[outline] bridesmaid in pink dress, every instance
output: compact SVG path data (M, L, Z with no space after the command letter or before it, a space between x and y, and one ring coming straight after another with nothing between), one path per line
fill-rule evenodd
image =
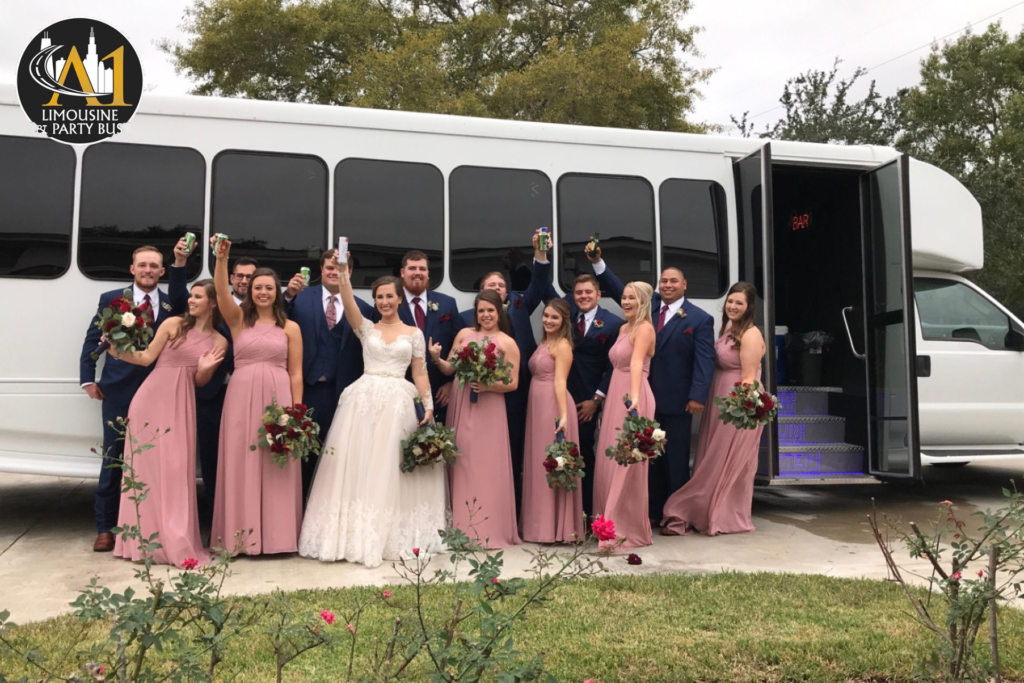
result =
M725 533L752 532L751 508L759 445L763 426L753 430L737 429L718 420L719 411L710 406L703 416L693 475L688 483L671 496L664 507L662 535L681 535L695 530L710 536ZM766 349L762 334L754 323L754 304L756 293L751 284L740 282L731 287L727 296L720 335L716 343L716 367L710 395L725 397L737 382L750 383L761 378L761 361Z
M542 321L545 338L529 360L532 379L530 386L525 438L523 500L521 519L522 537L525 541L539 543L573 542L585 538L585 526L582 505L582 483L572 492L548 486L543 462L546 458L545 449L554 442L556 433L561 431L567 441L579 443L578 420L574 401L567 389L567 378L573 361L571 315L568 304L562 299L552 299L543 310ZM555 428L555 415L559 419Z
M126 362L146 366L156 361L156 366L134 396L128 412L131 435L135 440L133 455L131 443L125 445L124 461L133 471L136 482L145 486L146 498L137 507L132 499L140 493L133 490L122 491L118 527L138 526L141 538L149 538L154 532L161 547L150 553L156 563L182 567L185 560L194 559L202 566L209 559L201 541L196 498L196 422L195 385L204 386L223 359L227 346L227 340L215 331L220 319L216 306L213 280L203 280L193 285L186 315L169 320L160 327L148 349L129 355L119 354L108 348L108 353ZM123 533L116 536L114 555L135 561L145 560L138 538L127 538ZM142 452L137 449L150 443L153 447Z
M614 522L618 539L625 539L619 549L625 550L646 546L652 543L648 506L648 461L625 466L619 465L605 454L607 448L614 446L627 413L635 408L639 415L653 420L656 404L648 380L650 361L655 349L656 335L651 319L651 299L654 290L648 283L632 282L624 287L621 304L626 322L620 329L617 340L609 351L609 359L613 367L602 423L597 441L594 490L594 512ZM628 407L621 398L628 394L633 399Z
M297 552L302 517L301 464L293 459L283 469L275 464L268 448L249 449L257 443L262 414L274 398L281 407L302 402L302 346L299 326L285 316L279 279L272 269L258 268L252 276L249 294L240 307L234 301L228 283L227 265L230 242L225 241L216 256L215 278L219 305L234 339L234 371L225 396L221 425L218 468L211 539L211 546L252 555Z
M450 474L453 525L489 549L499 549L522 543L517 530L515 496L504 394L515 390L518 385L519 349L510 333L510 327L499 295L492 290L484 290L477 295L474 305L474 326L460 331L456 337L448 360L440 358L441 346L430 341L430 351L436 366L447 376L455 373L449 361L454 353L470 342L488 338L497 345L513 368L511 384L489 386L473 383L453 391L448 418L455 432L456 441L461 453ZM474 403L470 398L471 391L478 392L478 401Z

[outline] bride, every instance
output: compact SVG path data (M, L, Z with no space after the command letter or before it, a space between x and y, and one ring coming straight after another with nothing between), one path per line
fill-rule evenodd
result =
M414 547L422 554L444 552L439 533L445 526L446 498L444 467L418 468L410 473L400 473L401 441L418 427L413 397L420 396L426 413L421 425L433 420L433 406L425 362L425 341L420 329L402 324L398 313L403 302L401 281L393 277L382 277L372 284L374 303L382 318L376 325L362 316L352 290L348 268L340 268L340 290L346 319L362 342L365 373L343 392L332 427L326 437L318 470L314 479L299 540L299 555L327 561L346 560L375 568L385 560L412 559ZM404 378L411 362L414 385Z

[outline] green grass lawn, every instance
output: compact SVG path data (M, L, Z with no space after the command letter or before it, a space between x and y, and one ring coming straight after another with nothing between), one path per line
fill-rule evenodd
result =
M883 582L794 575L728 573L708 575L613 576L579 582L556 591L554 599L516 624L516 647L527 657L546 652L548 670L560 681L582 681L588 678L607 681L908 681L916 662L931 649L928 635L909 613L909 606L897 587ZM318 648L293 663L286 671L287 681L343 681L348 659L348 640L343 638L333 650ZM265 638L254 636L233 642L222 674L245 669L237 680L254 681L273 680L272 654ZM1006 680L1024 681L1024 612L1005 608L1001 613L1001 650ZM74 617L63 617L20 627L16 639L23 644L34 640L45 653L67 645L80 631ZM360 598L380 593L378 587L299 592L291 595L297 609L344 611ZM365 613L360 628L360 646L365 656L373 635L386 639L392 621L399 611L378 603ZM432 591L428 606L430 618L439 619L450 614L451 587ZM17 677L31 672L8 654L0 652L0 672ZM393 588L392 603L403 609L411 604L413 593L408 587ZM985 632L979 636L978 651L987 662ZM424 680L424 675L412 670L410 680ZM333 627L343 636L345 624L339 621Z

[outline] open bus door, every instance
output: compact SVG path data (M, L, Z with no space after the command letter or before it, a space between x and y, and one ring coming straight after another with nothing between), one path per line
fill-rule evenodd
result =
M864 275L864 298L865 359L868 393L868 472L876 477L888 479L921 479L921 470L917 399L916 345L911 254L911 235L909 193L909 157L902 155L895 160L861 175L861 210Z
M757 151L733 163L739 233L739 279L750 283L756 288L758 295L755 312L756 321L764 332L768 351L765 355L762 370L762 384L773 394L777 393L775 362L775 331L773 285L774 278L773 257L773 224L771 151L769 142ZM763 484L779 476L778 431L772 426L763 430L758 459L757 479Z

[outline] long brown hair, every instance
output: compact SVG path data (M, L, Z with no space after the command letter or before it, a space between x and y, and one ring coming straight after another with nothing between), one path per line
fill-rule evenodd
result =
M201 287L212 305L212 311L211 324L214 330L221 324L222 318L220 311L217 305L217 299L214 280L210 279L203 279L193 284L190 291L194 291L196 288ZM176 348L184 339L188 331L194 328L198 320L186 309L182 316L182 321L178 329L168 340L172 347Z
M473 308L473 325L475 330L480 331L480 325L477 319L477 306L480 301L484 301L490 303L495 306L499 317L498 324L499 331L511 336L511 326L504 308L504 304L498 294L493 290L483 290L477 294L474 301Z
M735 293L741 293L745 295L747 302L747 309L739 320L733 323L727 333L733 338L734 348L739 349L741 345L741 338L746 331L755 325L755 313L756 289L752 284L742 281L732 284L727 293L726 298ZM723 312L720 336L726 334L730 321L723 305Z
M562 320L560 327L555 334L556 340L561 339L566 340L571 348L573 347L571 313L568 303L564 299L556 298L549 301L544 308L551 308L561 316ZM548 333L544 332L544 338L546 339Z
M252 295L256 280L261 277L269 277L273 279L275 286L275 297L272 307L276 325L281 328L285 327L288 319L284 309L284 297L281 291L280 280L274 269L263 267L256 270L250 280L250 289L241 306L244 322L247 327L251 327L255 325L258 318L258 312Z

